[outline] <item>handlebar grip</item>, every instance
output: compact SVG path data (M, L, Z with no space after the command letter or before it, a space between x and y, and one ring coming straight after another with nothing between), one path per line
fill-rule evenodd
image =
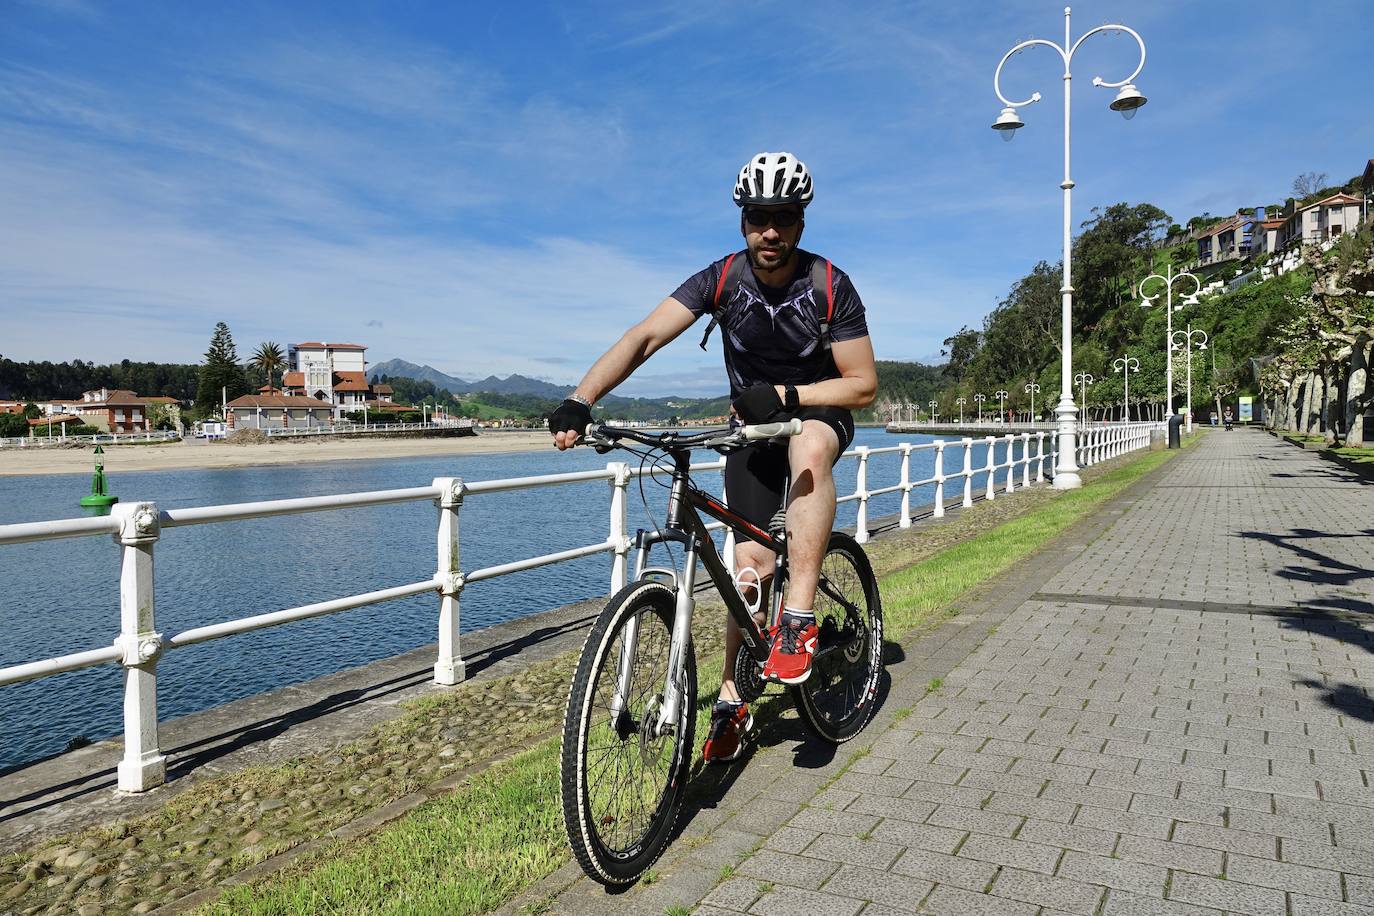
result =
M743 426L742 431L745 439L750 440L770 439L788 437L799 435L802 430L802 421L796 417L784 422L750 425Z
M598 424L592 422L587 424L582 433L582 438L590 438L594 433Z

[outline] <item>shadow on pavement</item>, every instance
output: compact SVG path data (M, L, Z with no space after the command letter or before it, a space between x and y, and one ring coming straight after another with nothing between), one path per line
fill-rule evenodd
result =
M1294 681L1295 684L1321 691L1321 701L1339 713L1356 718L1366 722L1374 722L1374 699L1363 687L1346 683L1329 684L1309 679Z

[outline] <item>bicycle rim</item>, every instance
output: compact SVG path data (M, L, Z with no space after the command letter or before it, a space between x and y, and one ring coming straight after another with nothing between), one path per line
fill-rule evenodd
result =
M679 722L670 733L655 735L669 659L673 613L673 592L658 583L636 583L612 599L588 637L570 695L562 749L564 815L571 846L586 874L605 884L627 884L637 879L659 855L671 834L687 773L694 721L695 671L690 649L685 664L685 693ZM630 667L629 690L623 710L613 718L612 710L627 625L632 620L638 620L638 639Z
M850 536L833 531L822 565L820 585L816 595L816 622L819 629L818 654L808 680L792 689L794 701L806 726L821 739L834 743L845 742L862 731L873 711L882 664L882 610L876 580L864 551Z

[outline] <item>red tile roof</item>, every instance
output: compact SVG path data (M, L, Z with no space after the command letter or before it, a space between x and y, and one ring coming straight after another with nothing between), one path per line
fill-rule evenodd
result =
M228 403L228 408L278 408L321 409L332 410L332 405L314 398L301 396L279 395L244 395Z
M306 342L293 345L298 349L323 349L346 350L355 350L362 351L366 349L366 346L350 343Z
M282 383L283 387L304 387L304 373L300 371L291 371L284 373Z
M363 372L341 372L335 371L333 375L333 390L338 391L368 391L370 387Z

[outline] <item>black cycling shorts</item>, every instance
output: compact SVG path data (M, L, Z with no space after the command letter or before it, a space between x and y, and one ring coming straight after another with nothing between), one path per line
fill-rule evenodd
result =
M758 527L766 528L772 517L782 505L783 494L790 472L787 440L776 442L760 442L726 456L725 479L726 500L730 508ZM854 437L853 415L848 409L833 407L803 407L790 415L803 420L821 420L836 432L839 442L836 459L847 450Z

